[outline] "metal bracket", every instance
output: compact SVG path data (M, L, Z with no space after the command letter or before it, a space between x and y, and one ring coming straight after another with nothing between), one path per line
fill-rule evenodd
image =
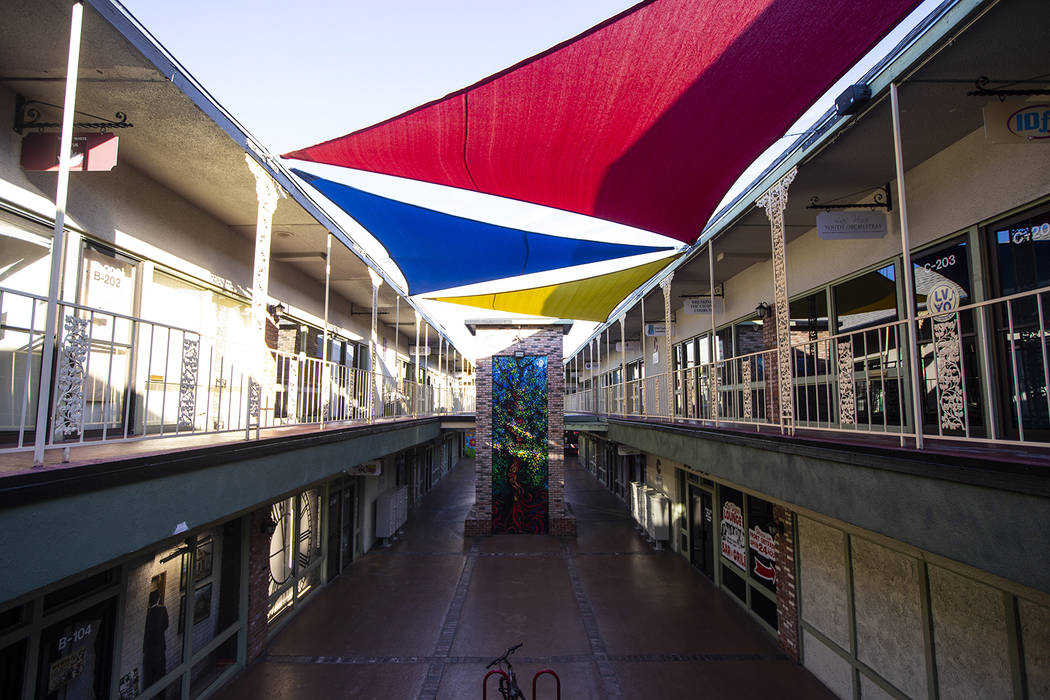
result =
M884 209L887 211L892 211L892 198L889 184L887 183L884 187L877 189L874 193L871 202L865 202L850 204L820 204L817 196L811 197L810 204L805 208L826 211L856 209Z
M19 93L15 101L15 111L13 128L16 133L23 134L25 128L37 129L58 128L62 126L61 122L40 122L40 110L30 105L40 105L62 111L60 106L36 100L27 100ZM127 115L122 112L115 112L115 120L108 120L93 114L77 110L76 112L100 121L90 122L74 122L74 128L87 129L96 129L102 132L112 129L133 128L133 124L127 122Z
M985 76L980 76L975 82L975 89L968 92L967 96L991 96L998 97L1004 101L1006 97L1015 96L1027 96L1050 95L1050 90L1044 89L995 89L988 87L991 83L1004 84L1008 86L1026 83L1032 84L1036 81L1006 81L1000 80L994 81Z

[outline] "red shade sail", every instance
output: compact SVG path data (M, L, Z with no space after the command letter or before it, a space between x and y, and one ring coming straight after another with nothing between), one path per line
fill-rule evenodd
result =
M816 99L917 4L916 0L844 0L834 3L795 0L652 0L638 5L575 38L463 90L366 129L288 154L284 157L344 166L470 189L590 215L660 233L688 243L696 240L715 206L743 170L787 129Z

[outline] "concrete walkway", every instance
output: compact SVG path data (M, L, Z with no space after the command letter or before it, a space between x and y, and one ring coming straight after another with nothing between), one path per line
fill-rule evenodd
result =
M739 607L675 553L653 551L634 530L624 505L572 460L567 471L566 495L578 520L578 538L512 535L464 540L462 523L473 500L473 463L464 460L436 486L410 518L403 535L391 548L375 548L325 589L272 641L266 656L220 695L221 699L306 698L448 699L479 698L486 663L520 641L525 643L512 658L520 682L530 700L533 673L547 667L561 676L563 698L833 698L813 676L783 655L772 638ZM542 679L538 699L555 698L550 678ZM499 699L491 678L489 697Z

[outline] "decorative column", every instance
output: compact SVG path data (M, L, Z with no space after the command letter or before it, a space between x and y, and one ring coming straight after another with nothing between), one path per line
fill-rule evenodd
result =
M710 374L711 392L711 413L717 428L719 417L719 401L717 341L714 305L714 292L715 284L713 259L713 241L709 241L708 246L709 274L709 294L712 359Z
M273 215L283 192L265 169L246 153L245 162L255 179L258 208L253 275L253 285L251 305L251 317L252 321L250 341L251 352L255 354L249 385L249 405L248 431L253 420L257 428L262 424L262 404L272 405L273 386L276 378L276 368L266 344L265 335L266 326L270 253Z
M420 387L419 339L421 318L420 312L415 311L415 344L413 349L414 363L414 370L412 388L413 395L412 400L413 409L412 410L413 416L418 416L419 410L419 399L421 394Z
M665 317L665 365L667 369L666 373L668 385L667 391L668 407L668 416L673 422L674 416L674 381L672 364L671 345L671 289L674 273L672 272L659 283L663 292Z
M627 405L626 380L626 351L625 328L625 322L626 312L620 316L619 321L621 333L621 413L625 415L629 413Z
M370 402L371 411L370 420L374 421L381 415L382 388L381 379L381 373L378 366L378 315L377 311L378 291L383 282L382 277L369 267L368 271L372 285L371 333L370 344L370 367L373 377L369 385L373 395Z
M645 416L647 412L646 376L648 373L645 368L649 365L646 359L646 354L647 350L645 340L646 335L645 330L645 295L643 294L640 300L641 322L641 332L640 336L641 356L639 378L641 386L641 415Z
M764 208L771 225L773 278L775 303L774 310L774 320L776 329L779 412L782 432L785 426L793 424L793 404L789 309L786 270L786 251L784 213L787 203L788 189L797 174L797 168L793 167L756 201L756 206Z
M321 399L320 414L321 428L324 429L325 421L329 419L331 391L331 368L329 364L329 314L330 292L331 262L331 249L332 233L328 232L326 238L325 269L324 329L323 334L322 364L321 373Z

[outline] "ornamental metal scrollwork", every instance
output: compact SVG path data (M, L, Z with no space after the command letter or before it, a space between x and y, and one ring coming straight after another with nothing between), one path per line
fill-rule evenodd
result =
M83 388L85 376L85 364L89 343L87 332L88 320L67 314L64 321L64 329L59 368L59 393L54 424L54 434L65 437L82 433L83 409Z
M775 321L777 332L777 353L779 408L782 422L786 424L791 422L793 417L793 403L790 337L790 323L786 269L786 251L784 213L787 205L788 189L797 174L797 168L793 167L756 201L756 206L764 208L771 225L775 306Z
M288 367L288 377L287 381L288 385L286 406L287 406L286 416L289 422L298 422L299 362L297 359L290 359Z
M182 352L182 369L180 383L179 417L178 422L179 428L186 428L193 429L195 425L196 401L196 389L198 377L199 361L199 339L184 338Z
M248 391L248 405L249 425L253 420L257 425L260 421L261 403L261 396L262 388L260 383L253 378L249 378Z
M837 349L838 391L840 424L844 425L851 424L856 424L856 399L854 381L854 373L855 359L852 338L848 338L837 342Z
M933 316L933 331L936 365L936 379L939 395L939 421L941 430L960 430L964 428L964 401L962 387L961 360L961 345L958 324L958 313Z
M749 421L753 419L752 388L752 383L751 362L750 358L746 358L741 367L741 379L743 386L743 419Z

